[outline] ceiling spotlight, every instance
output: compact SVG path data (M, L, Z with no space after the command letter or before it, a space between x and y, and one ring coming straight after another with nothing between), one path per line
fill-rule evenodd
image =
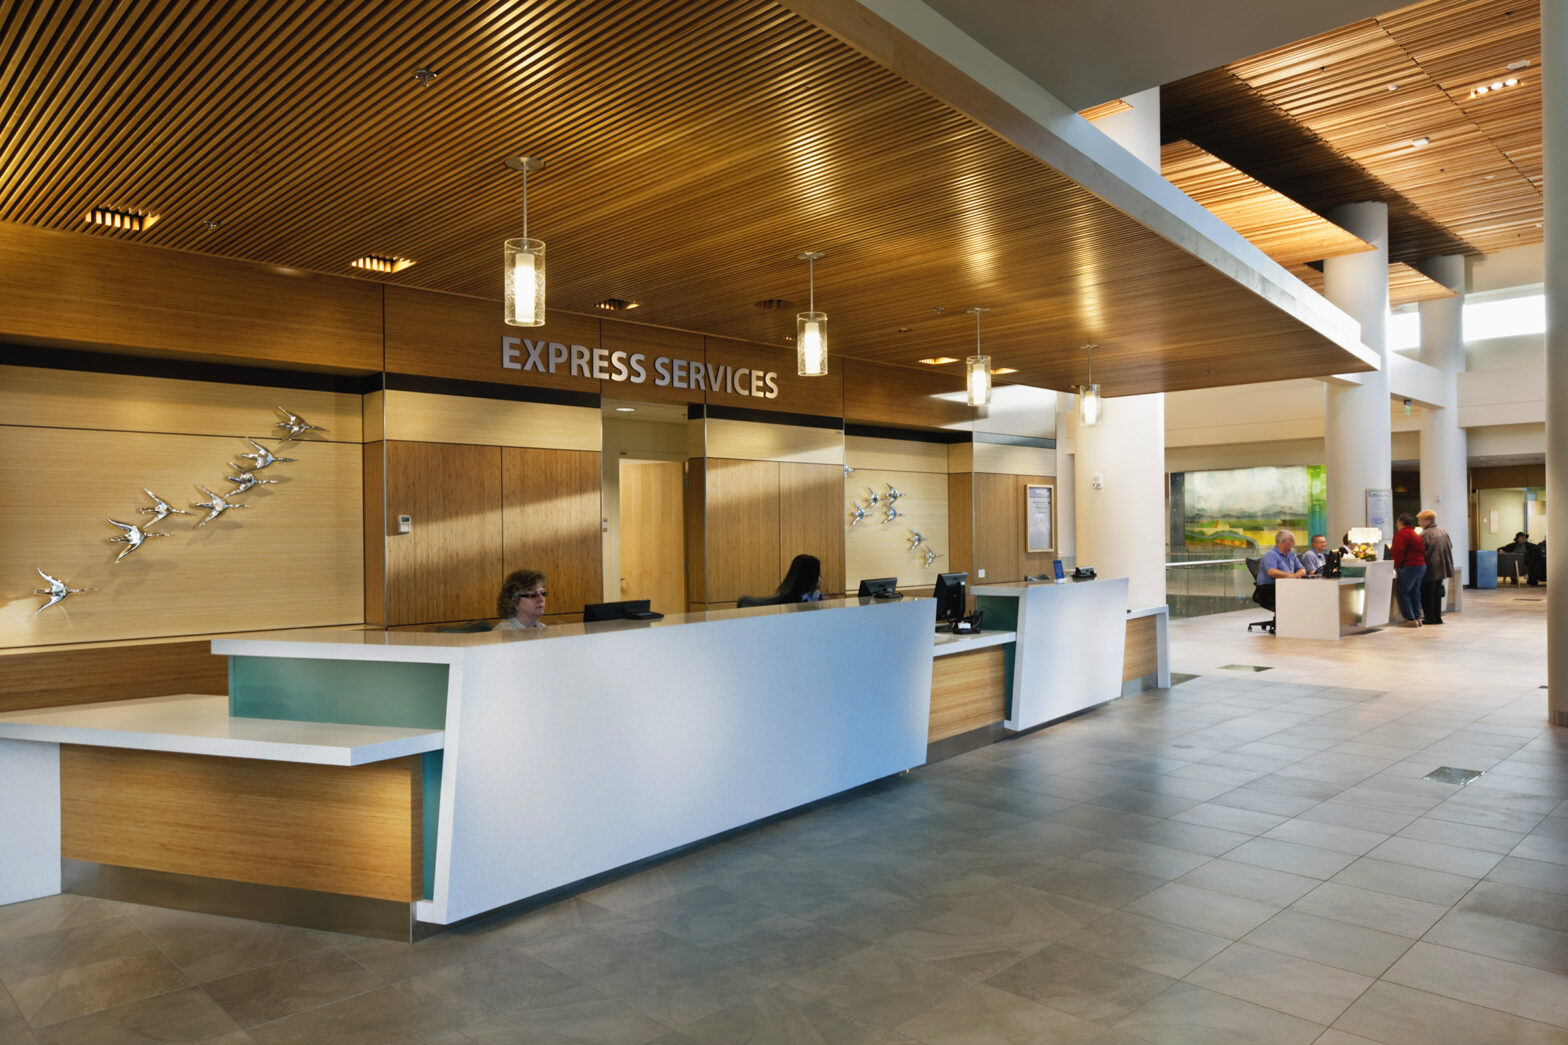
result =
M1476 87L1472 92L1473 95L1482 95L1489 92L1489 88L1485 86Z
M1504 87L1504 83L1501 81L1496 81L1490 85L1493 90L1499 90Z
M629 406L618 406L614 408L615 412L626 413L635 413L637 408Z
M428 68L422 67L413 71L412 74L421 87L429 88L439 76L437 72Z
M365 270L382 274L392 274L400 272L412 266L415 262L409 259L392 256L367 255L354 260L351 265Z
M1502 82L1504 86L1513 86L1519 84L1519 79L1511 77Z
M1430 138L1426 136L1422 136L1412 140L1411 145L1415 147L1420 147L1428 145L1430 142Z
M1528 59L1522 59L1510 63L1505 67L1510 71L1517 71L1528 67L1530 63Z
M958 361L956 357L939 356L934 357L928 357L918 360L919 363L933 366L950 364Z
M1397 91L1399 89L1399 85L1396 83L1392 83L1386 86L1389 92Z
M601 310L614 312L629 311L640 307L640 303L632 300L616 298L608 298L595 303L594 307Z

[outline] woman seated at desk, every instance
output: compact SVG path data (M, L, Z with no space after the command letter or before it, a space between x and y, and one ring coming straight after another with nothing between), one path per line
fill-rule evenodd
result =
M531 569L523 569L512 572L505 580L498 596L497 610L501 620L494 630L519 630L545 627L540 618L544 612L547 593L545 586L546 577L542 572Z
M801 554L795 556L778 588L769 596L742 595L737 604L741 608L755 606L820 601L822 576L820 560L816 556Z

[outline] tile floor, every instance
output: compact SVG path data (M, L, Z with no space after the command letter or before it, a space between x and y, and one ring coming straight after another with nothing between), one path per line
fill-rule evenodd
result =
M1331 645L1244 633L1251 611L1173 625L1174 666L1198 676L1172 689L1123 700L1059 726L907 774L547 908L469 926L408 946L68 896L0 907L0 1041L55 1043L677 1043L1365 1043L1568 1042L1568 732L1546 727L1544 604L1494 592L1467 594L1467 609L1441 628L1393 629ZM1421 779L1442 765L1486 771L1467 787ZM1222 670L1229 663L1270 665L1265 674Z

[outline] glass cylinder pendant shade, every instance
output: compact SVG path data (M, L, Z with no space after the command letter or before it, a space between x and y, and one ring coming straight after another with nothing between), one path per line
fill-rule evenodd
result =
M799 376L825 376L828 372L828 348L826 328L828 317L825 313L808 312L797 315L796 345L797 349L797 372Z
M989 404L991 396L990 356L977 355L966 358L966 368L968 403L971 407L985 406Z
M1103 402L1098 384L1087 384L1079 387L1079 421L1082 426L1094 426L1099 424L1102 416Z
M507 325L530 327L543 325L545 321L545 242L535 239L520 238L505 240L504 245L505 307L504 320Z

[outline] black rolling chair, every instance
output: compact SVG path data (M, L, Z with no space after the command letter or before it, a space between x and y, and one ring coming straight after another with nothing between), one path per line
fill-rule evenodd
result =
M1259 558L1246 557L1244 561L1255 585L1253 600L1263 607L1273 612L1275 608L1261 599L1262 590L1256 583L1260 562ZM1255 628L1263 629L1272 634L1276 631L1276 619L1272 617L1268 620L1249 623L1247 627L1248 633ZM1270 589L1267 593L1271 602L1275 593Z
M737 601L737 608L747 608L779 604L776 596L772 595L763 596L741 595Z

